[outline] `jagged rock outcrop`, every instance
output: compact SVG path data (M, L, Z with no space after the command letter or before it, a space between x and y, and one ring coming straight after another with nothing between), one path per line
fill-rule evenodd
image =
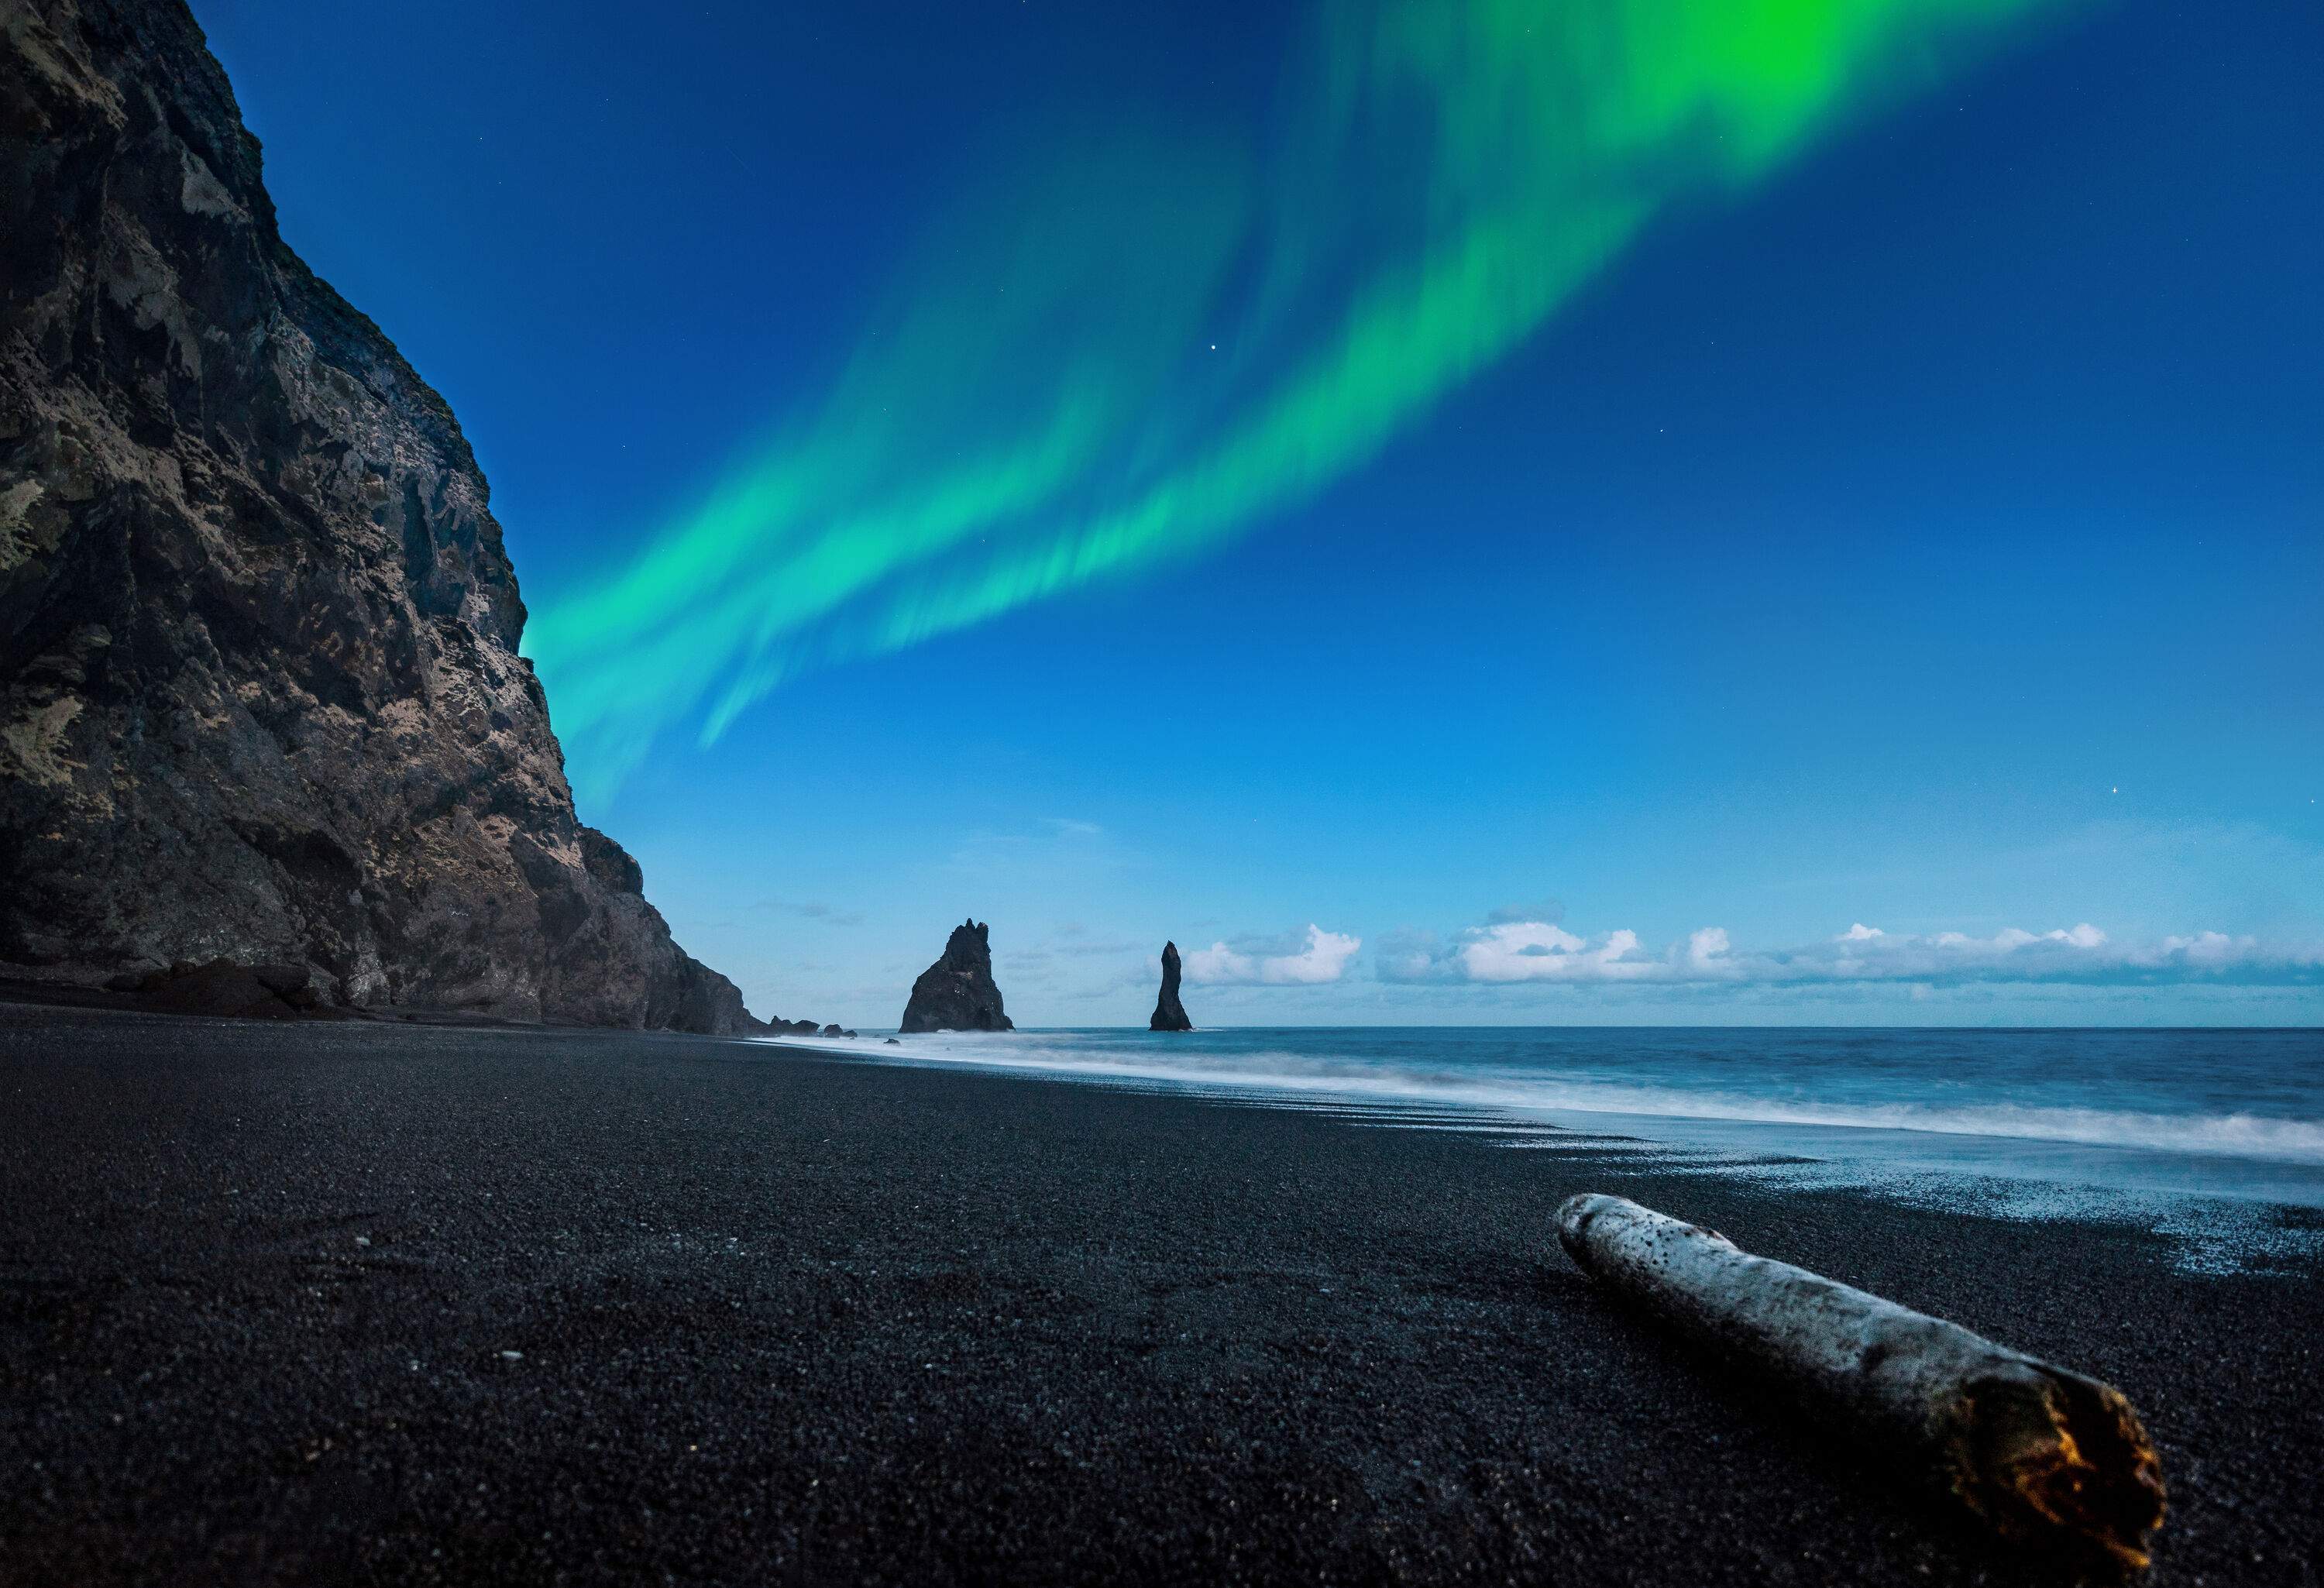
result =
M95 983L187 963L307 967L320 1002L447 1008L594 1023L724 1031L752 1025L734 985L679 951L622 847L577 821L541 689L517 649L525 613L483 479L452 413L374 328L285 247L227 81L181 0L7 0L0 8L0 974Z
M1181 959L1173 941L1167 941L1161 956L1162 976L1157 1004L1149 1022L1151 1031L1190 1032L1194 1028L1180 999Z
M899 1029L905 1033L943 1030L974 1031L1006 1031L1014 1029L992 975L988 925L970 920L953 930L942 956L916 980Z

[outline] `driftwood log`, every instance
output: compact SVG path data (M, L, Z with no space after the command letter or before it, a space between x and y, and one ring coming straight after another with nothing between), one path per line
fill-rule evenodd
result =
M2134 1408L2112 1386L1990 1342L1968 1330L1796 1267L1746 1253L1723 1237L1608 1194L1572 1196L1557 1213L1563 1248L1592 1278L1669 1325L1797 1394L1825 1420L1844 1426L1868 1446L1928 1468L1946 1488L2005 1537L2136 1568L2146 1565L2146 1540L2163 1518L2164 1491L2159 1460Z

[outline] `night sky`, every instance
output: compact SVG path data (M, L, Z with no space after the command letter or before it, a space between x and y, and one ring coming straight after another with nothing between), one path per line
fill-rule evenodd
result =
M1142 1023L1164 937L1188 949L1189 1006L1203 1024L1585 1021L2313 1022L2324 1015L2324 165L2316 113L2324 13L2307 0L1593 0L1545 4L1115 6L1022 0L768 7L195 0L265 155L285 236L447 396L491 480L583 815L632 848L678 937L769 1012L886 1026L953 922L984 918L1020 1025Z

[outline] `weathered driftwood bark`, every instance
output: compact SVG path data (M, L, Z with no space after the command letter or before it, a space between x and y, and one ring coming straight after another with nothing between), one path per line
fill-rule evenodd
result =
M2099 1554L2126 1567L2144 1566L2146 1537L2162 1521L2165 1497L2159 1460L2133 1407L2111 1386L1992 1343L1968 1330L1793 1266L1745 1253L1723 1237L1610 1195L1572 1196L1558 1211L1560 1242L1591 1276L1668 1324L1790 1388L1875 1449L1932 1469L1951 1491L2006 1536Z

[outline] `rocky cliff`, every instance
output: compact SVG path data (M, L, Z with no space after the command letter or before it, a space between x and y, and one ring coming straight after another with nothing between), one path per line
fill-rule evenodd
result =
M915 981L899 1029L907 1033L943 1030L976 1031L1006 1031L1014 1029L993 977L988 926L970 919L952 931L943 956Z
M1180 998L1182 963L1174 941L1167 941L1161 956L1162 978L1157 1007L1149 1021L1149 1029L1154 1031L1186 1032L1194 1029Z
M304 965L326 1003L432 1007L604 1024L725 1031L750 1023L735 987L675 946L630 854L576 819L541 688L516 649L526 614L481 475L452 413L380 333L285 247L227 81L181 0L0 0L0 974L90 982L193 960Z

